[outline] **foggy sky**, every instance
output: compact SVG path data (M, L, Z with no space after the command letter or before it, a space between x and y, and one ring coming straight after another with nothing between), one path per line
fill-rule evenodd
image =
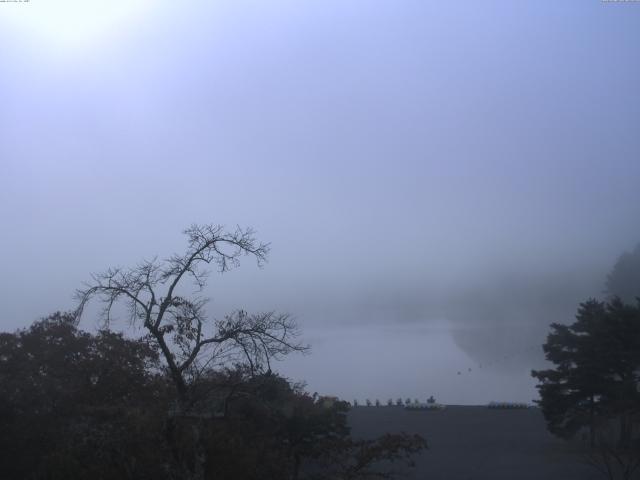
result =
M273 247L268 264L260 271L248 260L236 271L210 279L212 317L236 308L289 311L298 318L314 353L284 362L283 372L308 381L310 389L352 398L438 395L453 403L532 398L534 392L528 371L542 361L539 349L551 321L570 322L578 302L603 293L605 276L619 255L640 241L640 4L591 1L453 2L417 0L153 2L105 23L88 24L89 16L61 29L36 18L41 1L0 5L0 237L2 330L13 330L53 311L73 308L72 293L93 272L183 250L181 231L193 222L251 226ZM495 364L472 376L482 362Z

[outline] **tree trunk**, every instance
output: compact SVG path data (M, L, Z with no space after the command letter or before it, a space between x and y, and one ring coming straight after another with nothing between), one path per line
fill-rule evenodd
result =
M593 448L595 447L595 405L594 397L593 394L590 398L590 422L589 426L590 434L590 447Z
M294 455L294 465L293 480L298 480L299 478L299 474L301 462L300 454L296 453Z
M618 443L619 448L627 448L630 446L631 442L630 420L630 416L627 412L623 412L620 416L620 426L619 439Z

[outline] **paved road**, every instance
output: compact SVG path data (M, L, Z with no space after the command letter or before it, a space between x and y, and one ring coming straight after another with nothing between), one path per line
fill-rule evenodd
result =
M505 410L489 409L485 407L451 406L442 411L408 411L400 407L356 407L349 412L349 420L354 436L368 438L390 432L418 433L427 439L430 448L417 459L416 466L408 475L406 479L446 480L603 480L602 475L582 462L582 455L575 448L549 434L546 430L543 417L539 409Z

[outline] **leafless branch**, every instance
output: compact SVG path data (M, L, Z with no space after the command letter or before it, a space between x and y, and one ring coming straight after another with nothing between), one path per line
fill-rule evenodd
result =
M200 292L206 285L209 272L207 267L213 263L221 274L240 265L241 256L252 256L260 267L266 262L270 245L256 241L254 230L238 228L228 233L222 225L193 225L185 231L188 245L185 253L173 255L161 262L156 257L141 262L131 269L111 268L102 273L92 275L92 280L76 292L77 301L76 318L78 322L88 302L94 298L103 304L102 315L103 327L108 328L112 320L112 307L121 302L125 305L130 324L141 324L158 345L180 393L186 392L188 380L201 374L203 366L243 360L250 366L252 373L271 369L271 361L292 352L305 352L309 348L296 340L299 334L296 323L289 315L270 312L250 315L240 310L211 325L205 310L207 299L196 296L186 298L176 293L179 287L189 278Z

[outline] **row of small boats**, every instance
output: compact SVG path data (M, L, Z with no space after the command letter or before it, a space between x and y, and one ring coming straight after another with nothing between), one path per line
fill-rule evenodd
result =
M446 405L438 403L412 403L403 405L405 410L424 411L437 411L446 409ZM533 408L533 405L521 402L500 402L492 401L487 404L487 408L492 409L524 409Z

